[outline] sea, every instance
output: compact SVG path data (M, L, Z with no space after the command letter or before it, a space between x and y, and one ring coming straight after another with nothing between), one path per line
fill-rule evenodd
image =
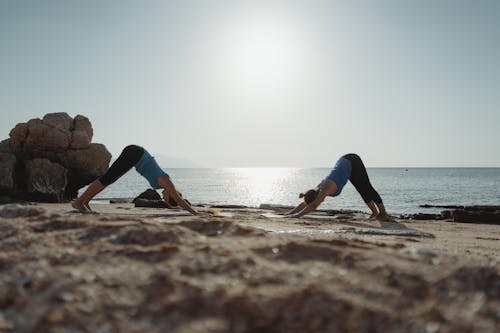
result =
M419 206L426 205L438 206L449 205L500 205L500 168L368 168L367 170L372 184L382 198L389 213L394 214L433 213L441 212L442 208L424 208ZM327 168L164 168L184 197L194 204L221 205L242 205L250 207L258 207L262 204L297 205L301 201L298 194L318 185L331 171ZM133 198L151 186L133 169L106 189L95 198ZM339 196L327 198L319 208L325 209L344 209L370 212L352 185L348 182Z

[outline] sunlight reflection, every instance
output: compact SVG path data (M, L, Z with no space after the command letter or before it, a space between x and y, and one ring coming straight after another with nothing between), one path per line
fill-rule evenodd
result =
M281 199L285 194L283 189L288 187L282 185L291 180L298 169L292 168L236 168L234 169L227 169L233 174L237 180L236 186L237 190L241 196L245 196L249 202L260 202L279 203Z

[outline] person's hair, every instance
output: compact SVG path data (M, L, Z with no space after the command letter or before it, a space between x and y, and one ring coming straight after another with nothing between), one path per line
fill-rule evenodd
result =
M315 200L318 194L318 191L315 189L310 189L305 193L301 193L299 196L299 198L304 198L304 202L307 204L309 204Z

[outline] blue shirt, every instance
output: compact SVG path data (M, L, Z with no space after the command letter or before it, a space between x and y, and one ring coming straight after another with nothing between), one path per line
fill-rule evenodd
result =
M335 197L339 195L350 177L352 172L352 166L350 161L344 157L341 157L336 163L329 175L323 181L320 185L321 185L328 179L334 182L337 186L337 191L329 196Z
M159 166L155 160L153 156L152 156L145 150L140 160L135 164L135 168L137 172L147 179L152 188L158 189L162 188L157 184L157 179L162 176L168 176L168 174L163 171Z

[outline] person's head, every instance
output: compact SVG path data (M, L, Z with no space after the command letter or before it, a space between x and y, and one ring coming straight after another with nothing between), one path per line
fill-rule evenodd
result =
M318 194L318 190L314 189L311 189L304 193L300 193L299 198L304 198L304 202L308 205L315 200Z

